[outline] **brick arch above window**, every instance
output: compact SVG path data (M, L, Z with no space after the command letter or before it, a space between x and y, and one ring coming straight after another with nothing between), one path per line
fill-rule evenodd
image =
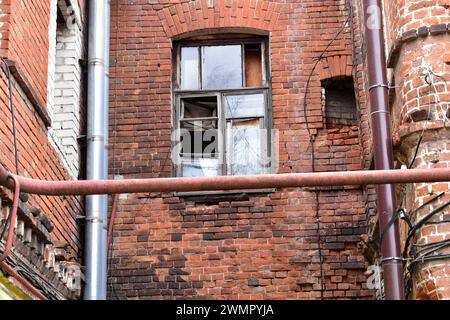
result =
M322 59L318 65L317 69L321 81L328 79L333 79L347 77L352 77L353 70L352 55L336 55Z
M246 0L224 1L203 1L197 0L174 5L164 8L159 11L159 17L166 34L170 38L178 38L183 37L183 34L205 29L224 28L247 28L257 30L272 31L276 28L280 12L280 4L265 0L256 2Z

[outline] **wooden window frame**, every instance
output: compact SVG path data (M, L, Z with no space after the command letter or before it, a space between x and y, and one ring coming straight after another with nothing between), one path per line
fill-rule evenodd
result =
M218 130L221 131L219 143L219 158L222 164L220 175L228 175L227 169L226 156L227 148L225 135L227 120L225 116L224 100L226 95L264 94L264 100L265 106L264 110L263 123L264 128L268 129L267 144L266 150L268 155L270 155L271 164L264 173L273 173L275 167L274 160L273 147L274 143L271 131L272 127L271 83L268 47L268 40L266 36L263 38L223 39L216 39L192 41L180 41L174 43L173 58L173 88L172 92L173 96L173 128L179 132L181 125L181 105L182 99L189 98L197 98L217 96L218 120ZM201 46L219 46L221 45L241 45L242 55L242 72L243 88L211 89L191 89L185 90L180 88L181 74L181 47L199 47L199 80L201 88L202 76L202 60ZM262 86L252 87L245 87L245 57L244 52L246 44L257 44L261 44ZM262 190L243 190L200 192L185 192L176 194L190 196L212 194L231 194L244 192L249 194L273 192L275 189L266 189ZM173 164L173 176L182 176L181 165ZM179 144L180 138L178 135L174 144ZM181 156L177 153L177 157Z

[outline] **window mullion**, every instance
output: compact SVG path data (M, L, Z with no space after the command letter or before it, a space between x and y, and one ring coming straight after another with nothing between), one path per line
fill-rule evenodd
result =
M219 144L220 148L219 153L221 164L221 174L224 175L228 175L227 168L227 164L226 157L227 153L226 142L227 142L226 135L226 122L223 105L223 93L218 93L218 97L219 113L218 111L219 117L219 122L220 126L219 130L220 134L220 139Z
M199 57L199 67L198 65L199 71L199 88L202 89L203 89L203 77L202 72L203 66L202 68L203 63L203 59L202 48L201 46L198 47Z

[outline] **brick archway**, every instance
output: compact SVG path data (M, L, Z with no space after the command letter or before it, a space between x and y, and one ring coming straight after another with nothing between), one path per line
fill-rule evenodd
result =
M319 75L321 81L328 79L344 77L351 77L353 68L352 57L351 55L337 55L324 58L320 61L317 67L317 71Z
M280 4L265 0L256 2L247 0L225 1L216 2L218 1L197 0L186 3L177 4L161 9L158 14L165 32L169 38L179 38L184 34L206 29L223 28L247 28L255 30L261 30L270 31L274 30L278 20L280 9Z

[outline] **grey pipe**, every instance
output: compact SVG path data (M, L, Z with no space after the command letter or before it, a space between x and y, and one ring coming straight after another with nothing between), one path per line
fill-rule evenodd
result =
M87 180L104 180L108 178L108 154L107 150L108 132L108 87L107 80L109 48L109 26L110 22L109 11L110 2L106 0L89 1L89 33L88 56L88 85L87 140ZM107 195L93 195L86 197L86 242L85 249L86 283L84 294L84 300L101 300L106 299L106 286L107 254L106 250L107 232Z

